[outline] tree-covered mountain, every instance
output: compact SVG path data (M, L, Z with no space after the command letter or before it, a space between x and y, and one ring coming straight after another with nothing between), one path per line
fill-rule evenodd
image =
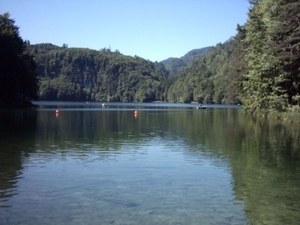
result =
M182 70L175 75L176 79L173 78L173 80L168 88L166 96L169 102L198 102L205 103L232 104L240 102L238 91L234 84L235 78L234 79L235 73L234 68L232 68L232 63L235 59L234 54L236 44L234 39L223 44L218 44L214 47L210 47L209 51L194 61L191 66Z
M194 49L190 51L183 56L179 58L171 57L165 60L161 61L162 65L163 63L164 65L171 75L175 74L181 70L191 65L191 64L194 60L198 58L202 55L209 51L212 47L203 47L205 48L195 49Z
M108 49L103 49L99 51L81 48L67 48L65 44L62 48L51 44L28 45L29 52L35 55L35 61L37 65L37 69L40 79L39 98L42 100L70 100L93 101L114 101L129 102L133 101L146 102L158 100L163 100L163 92L162 85L168 74L163 65L156 62L154 63L139 57L134 57L122 55L118 51L113 52Z

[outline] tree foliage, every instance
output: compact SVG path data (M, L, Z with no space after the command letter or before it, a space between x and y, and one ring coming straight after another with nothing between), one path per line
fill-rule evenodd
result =
M234 83L233 77L235 69L232 67L234 47L235 40L233 39L223 44L220 43L213 47L206 53L202 56L194 61L191 66L181 71L176 75L177 79L170 84L167 91L167 100L173 102L194 102L226 104L239 103L238 93Z
M299 1L293 0L261 0L252 7L249 13L249 18L245 26L246 33L244 41L246 45L245 51L248 70L244 75L243 88L244 102L248 108L252 111L264 109L280 111L285 110L288 106L295 105L299 105L300 101L299 90L300 92L299 77L299 60L300 40L299 36L300 32L300 5Z
M41 79L41 83L39 91L39 96L41 100L57 100L112 101L130 102L134 101L147 102L158 100L163 100L163 94L161 85L167 76L167 72L162 64L152 62L139 57L132 57L123 55L118 52L113 52L108 49L103 49L99 51L80 48L72 48L60 47L49 44L40 44L36 45L31 45L29 49L31 53L35 54L35 60L37 64L37 71Z
M37 94L38 84L37 74L35 70L35 63L32 56L26 52L26 42L23 41L19 34L19 28L15 25L15 21L11 19L9 13L5 13L0 16L0 85L0 106L14 106L29 105L30 101L37 98Z

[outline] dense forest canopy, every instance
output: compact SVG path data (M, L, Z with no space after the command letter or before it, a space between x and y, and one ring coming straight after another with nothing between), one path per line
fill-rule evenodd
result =
M39 96L41 100L69 100L92 101L114 101L129 102L133 101L148 102L155 101L186 102L197 101L207 103L239 103L236 91L229 88L235 86L226 77L228 74L228 61L233 48L232 39L224 44L219 44L215 47L209 47L190 51L183 57L185 64L180 72L173 74L168 71L162 63L152 62L139 57L124 56L117 51L113 52L108 49L99 50L101 51L79 48L71 48L55 46L51 44L46 44L28 45L28 49L30 53L35 55L35 59L40 80ZM198 58L199 60L192 63L191 58ZM212 88L208 83L213 83L216 88ZM209 69L202 69L209 64ZM226 82L227 87L223 86ZM193 76L197 77L190 79Z
M234 45L234 41L230 41L223 44L220 43L214 47L201 57L193 62L191 66L181 71L177 75L177 80L171 84L167 91L167 100L174 102L192 102L227 104L235 104L240 103L237 90L235 88L233 76L235 73L235 69L231 67L231 62L233 59Z
M32 100L37 98L37 94L38 84L37 74L35 70L35 63L32 56L26 52L26 44L22 39L19 34L19 28L15 25L15 21L11 19L9 13L4 13L6 14L0 15L0 107L13 106L25 106L30 105L31 101Z
M279 111L283 111L289 108L299 108L300 100L300 29L300 2L297 0L262 0L255 2L249 13L249 18L244 28L245 32L245 36L242 41L244 44L245 59L247 66L247 71L244 71L243 78L240 83L242 89L243 101L247 108L253 111L264 109Z
M133 57L122 55L117 51L113 52L109 49L95 50L80 48L67 48L66 46L60 47L49 44L28 45L29 52L35 55L35 61L37 64L37 70L40 80L39 96L41 100L69 100L92 101L113 101L130 102L134 101L145 102L149 102L157 100L163 100L163 93L162 86L167 76L167 72L162 64L146 60L137 56Z

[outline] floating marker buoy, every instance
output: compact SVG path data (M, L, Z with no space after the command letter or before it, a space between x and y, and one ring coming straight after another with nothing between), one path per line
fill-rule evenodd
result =
M134 114L138 114L138 111L134 111Z
M55 113L57 119L59 115L59 110L56 110Z

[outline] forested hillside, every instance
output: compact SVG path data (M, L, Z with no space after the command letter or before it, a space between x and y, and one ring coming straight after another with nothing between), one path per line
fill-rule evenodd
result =
M141 102L160 101L182 102L201 101L208 103L225 103L221 98L214 100L208 98L204 100L199 98L184 97L192 94L186 90L198 91L197 87L201 86L202 95L206 95L208 91L212 95L213 90L202 87L202 83L207 83L207 75L193 74L197 77L197 81L192 87L188 81L177 78L186 77L186 79L190 79L186 74L188 70L188 64L192 64L193 59L198 58L202 55L207 58L221 53L214 49L220 49L221 44L216 47L210 47L192 50L182 57L184 64L182 72L175 75L169 76L170 71L167 70L162 63L152 62L139 57L124 56L118 52L113 52L108 49L103 49L99 51L89 49L77 48L69 48L65 45L61 47L50 44L43 44L31 45L27 43L28 51L35 56L35 61L37 65L37 71L40 77L39 100L46 100L104 101L117 101L126 102L137 101ZM223 64L223 61L215 61L208 63ZM190 69L198 67L198 63L194 63ZM228 54L225 54L224 61L228 60ZM218 74L219 78L223 78L223 74ZM204 70L200 72L204 74L208 72ZM226 103L234 103L234 101L227 101ZM210 71L213 75L216 71ZM176 86L172 85L176 80Z
M195 49L194 49L190 51L183 56L179 58L177 58L171 57L165 60L161 61L161 63L165 65L166 69L169 71L170 75L171 75L175 74L181 70L186 68L186 67L190 66L193 61L198 58L202 55L209 51L212 47L203 47L205 48Z
M40 79L40 83L39 94L40 100L66 100L97 101L114 101L129 102L133 101L146 102L158 100L163 100L163 94L162 85L167 76L167 72L162 64L152 62L139 57L132 57L123 55L118 52L113 52L108 49L103 49L99 51L89 49L77 48L68 48L65 44L62 48L51 44L38 44L36 45L28 45L28 50L35 55L35 61L37 65L37 69Z
M167 94L167 99L172 102L198 102L205 103L232 104L240 103L238 91L234 83L236 78L236 74L235 69L232 65L235 58L233 52L234 54L235 41L231 40L223 44L218 44L214 47L210 48L210 50L201 57L195 60L192 65L176 74L176 77L168 89Z

